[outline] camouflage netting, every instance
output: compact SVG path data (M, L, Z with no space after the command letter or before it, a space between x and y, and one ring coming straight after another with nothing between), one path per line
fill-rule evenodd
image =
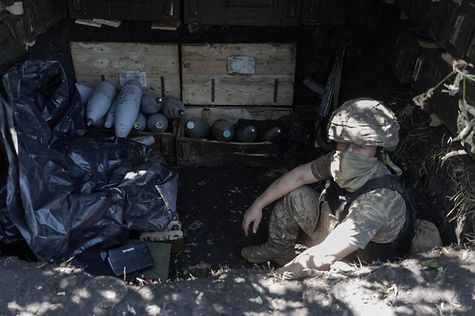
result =
M418 205L419 217L433 221L438 227L445 245L452 242L460 243L473 241L475 228L475 163L460 144L452 141L451 134L444 126L430 127L430 117L425 112L414 106L407 106L397 113L401 126L401 141L393 157L396 163L405 170L405 174L412 183L416 192L416 201Z
M457 120L457 125L458 135L456 140L460 140L469 153L474 157L475 155L475 107L466 100L459 100L459 110Z

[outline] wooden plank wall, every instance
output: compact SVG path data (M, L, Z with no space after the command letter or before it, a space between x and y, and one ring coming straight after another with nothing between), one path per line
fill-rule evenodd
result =
M223 105L266 106L291 106L293 99L293 90L296 54L296 45L291 43L281 44L182 44L182 94L184 103L192 105ZM250 58L254 63L254 74L242 74L228 73L228 61L236 56Z
M163 95L180 98L181 93L179 69L179 63L178 44L151 44L129 43L99 43L71 42L71 51L77 82L92 86L101 79L101 75L115 83L118 88L120 75L129 72L139 73L146 78L146 83L145 89L155 91ZM166 91L164 95L162 88Z

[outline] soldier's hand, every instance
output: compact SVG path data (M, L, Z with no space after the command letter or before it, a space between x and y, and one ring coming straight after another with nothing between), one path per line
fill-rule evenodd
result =
M330 262L325 256L321 256L318 252L316 248L310 248L302 253L296 257L291 261L282 267L276 270L276 273L281 275L283 279L291 280L295 279L299 279L311 277L318 275L319 271L328 270L330 266Z
M251 207L247 209L244 215L242 226L245 236L248 236L250 227L252 223L252 232L256 234L257 230L262 218L262 209L257 207L251 206Z
M301 268L293 266L285 269L282 267L276 270L275 273L276 276L284 280L298 280L308 278L312 278L317 276L322 272L316 269L302 268Z

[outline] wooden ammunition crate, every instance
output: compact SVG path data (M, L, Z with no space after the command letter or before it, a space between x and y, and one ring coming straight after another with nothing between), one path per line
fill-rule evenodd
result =
M475 62L475 31L472 35L472 39L467 49L466 57L467 61L471 62L473 65Z
M444 27L444 26L450 19L459 5L455 0L442 1L424 0L395 0L395 2L404 13L424 31L436 39L439 39L440 33Z
M419 57L416 60L414 68L412 85L417 93L421 93L425 92L439 82L442 78L449 73L442 73L440 67L435 67L438 63L438 61L442 52L441 49L421 49Z
M0 73L2 73L6 70L18 60L26 51L23 41L22 26L20 17L8 14L3 16L0 20L0 47L1 51L0 56Z
M302 8L301 23L304 25L317 25L329 23L334 24L343 24L346 15L345 0L303 0Z
M173 164L176 163L176 129L173 130L169 132L157 134L157 133L142 132L135 135L133 134L129 137L140 136L153 136L155 143L151 146L160 151L163 156L168 162Z
M66 17L67 13L67 6L65 0L24 0L23 3L24 14L21 15L23 22L27 41L33 41L36 36L43 33L50 27Z
M70 16L74 18L87 19L99 18L117 20L133 20L166 21L180 20L181 0L150 0L146 1L140 0L68 0L69 10Z
M468 11L466 7L459 7L445 26L440 40L445 49L452 55L461 58L465 57L471 41L472 39L472 35L475 29L475 13L472 9Z
M296 45L292 43L281 43L277 44L182 44L182 94L184 103L192 105L202 105L283 106L291 106L293 102L293 93L296 53Z
M226 25L244 25L267 26L298 26L299 20L301 9L301 1L297 0L228 0L224 1L220 0L184 0L184 22L188 24L192 23L199 24L228 26Z
M404 32L398 37L394 47L394 51L396 52L394 64L390 64L399 82L404 83L412 83L415 64L417 59L420 55L420 51L421 49L419 45L417 36L410 32Z
M189 106L186 110L184 119L179 126L177 133L176 152L178 165L217 166L229 165L233 164L236 165L258 166L269 165L276 162L271 158L273 144L269 142L241 143L237 142L224 142L211 139L197 139L185 137L184 129L184 125L187 119L194 117L200 117L206 119L210 125L217 119L225 119L235 123L241 118L261 120L270 119L274 120L282 116L290 114L291 110L287 108L238 107L193 107Z
M151 90L156 92L163 96L169 96L180 97L181 93L179 67L178 44L151 44L129 43L96 43L74 42L71 45L71 51L77 82L91 86L100 81L102 76L107 80L114 82L118 87L130 78L135 78L140 81L145 90Z
M467 47L466 54L465 56L467 60L473 64L475 63L475 30L473 30L470 36L469 44ZM463 2L464 8L467 12L471 12L473 15L475 12L475 0L467 0Z

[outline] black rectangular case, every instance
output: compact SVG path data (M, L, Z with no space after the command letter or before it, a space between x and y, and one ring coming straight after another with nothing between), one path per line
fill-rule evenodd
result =
M147 246L146 242L137 242L139 243L130 244L122 247L109 250L107 259L111 267L113 272L116 276L120 276L124 275L124 271L127 274L151 267L154 265L154 262Z

